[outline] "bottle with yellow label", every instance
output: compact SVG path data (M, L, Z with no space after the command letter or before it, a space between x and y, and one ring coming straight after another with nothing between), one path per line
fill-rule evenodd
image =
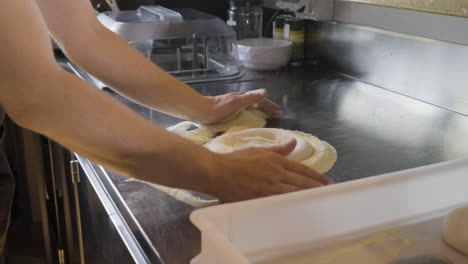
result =
M284 39L284 27L286 18L290 18L293 16L289 15L280 15L276 17L273 23L273 34L272 34L274 39Z
M284 39L293 42L293 53L292 58L290 64L293 66L300 66L303 64L305 56L304 52L305 30L305 24L304 20L299 18L292 17L290 18L286 18L284 24Z

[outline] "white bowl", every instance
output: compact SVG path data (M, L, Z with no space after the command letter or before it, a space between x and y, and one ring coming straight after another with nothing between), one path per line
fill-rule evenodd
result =
M264 71L271 70L276 70L287 65L292 57L292 42L285 40L266 38L255 38L251 39L244 39L237 41L237 50L239 59L245 68Z

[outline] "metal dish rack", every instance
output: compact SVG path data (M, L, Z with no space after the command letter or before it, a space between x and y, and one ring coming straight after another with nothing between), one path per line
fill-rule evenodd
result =
M151 61L180 80L189 83L225 80L238 78L242 76L241 68L235 48L236 35L232 28L219 18L193 9L179 9L175 11L158 6L144 6L134 11L114 11L101 13L98 17L102 24L129 42L129 44Z

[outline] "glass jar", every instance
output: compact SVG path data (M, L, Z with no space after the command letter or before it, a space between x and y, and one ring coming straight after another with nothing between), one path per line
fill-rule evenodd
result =
M262 0L229 0L230 6L228 13L228 25L232 26L235 31L237 35L237 39L254 38L258 38L262 37L262 27L263 19Z

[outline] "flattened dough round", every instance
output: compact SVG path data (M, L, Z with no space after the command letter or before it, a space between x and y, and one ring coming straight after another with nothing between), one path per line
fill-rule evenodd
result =
M450 212L447 216L444 221L443 228L443 237L446 242L452 247L456 249L467 256L468 256L468 205L463 207L458 208Z
M248 108L240 111L235 117L220 123L209 125L200 125L189 121L185 121L170 127L167 130L201 145L206 143L215 137L218 133L226 131L233 127L256 128L265 127L267 115L260 110L255 108Z
M195 123L188 121L184 121L173 126L167 128L168 131L192 141L197 144L202 145L212 139L214 135L214 133L204 126L199 125Z
M250 147L269 147L287 143L294 139L298 142L293 152L287 158L300 162L312 168L320 173L324 173L331 169L337 158L336 150L329 144L312 135L297 131L293 131L273 128L255 128L232 132L229 131L223 135L214 139L205 146L212 151L220 153L226 153Z
M189 121L185 121L168 128L167 130L192 141L197 144L207 147L223 136L216 137L221 133L229 134L239 132L244 132L248 130L263 128L266 124L267 115L260 110L253 107L249 107L240 111L235 117L221 123L210 125L200 125ZM256 144L259 146L275 145L288 142L291 138L295 138L298 143L295 150L290 154L289 158L297 160L321 173L324 173L331 169L337 158L336 150L326 142L319 139L311 135L297 131L292 131L275 129L281 131L281 135L286 134L285 138L279 137L277 132L270 132L271 136L263 139L251 134L253 138L257 137ZM179 200L197 207L199 207L216 204L218 200L207 200L197 197L190 191L172 188L160 185L144 182L147 184L165 192Z

